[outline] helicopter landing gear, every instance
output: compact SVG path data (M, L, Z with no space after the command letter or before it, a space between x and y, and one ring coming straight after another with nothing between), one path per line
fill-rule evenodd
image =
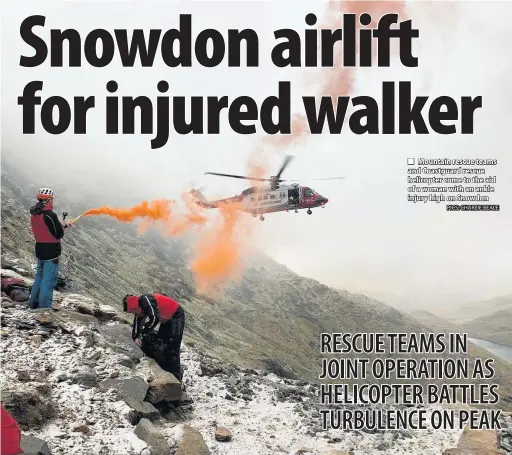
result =
M261 222L262 220L263 222L265 218L262 214L260 217Z
M294 212L297 213L298 213L298 209L295 209Z
M312 210L310 209L308 209L307 212L308 215L311 215L312 214Z

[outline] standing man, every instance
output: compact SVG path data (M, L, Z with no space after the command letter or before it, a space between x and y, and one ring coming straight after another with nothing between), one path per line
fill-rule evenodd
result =
M170 297L160 294L146 294L138 296L128 295L123 298L123 310L135 314L132 329L132 337L135 342L166 371L171 372L181 383L182 377L180 358L180 351L185 323L185 314L181 305ZM153 331L160 322L160 327L157 333Z
M38 202L30 208L32 230L35 240L35 252L37 260L37 268L36 277L32 289L29 304L32 309L41 308L52 308L53 292L58 279L59 265L59 260L61 253L61 240L64 236L64 229L70 226L66 223L61 223L53 210L54 192L48 188L41 188L37 195Z

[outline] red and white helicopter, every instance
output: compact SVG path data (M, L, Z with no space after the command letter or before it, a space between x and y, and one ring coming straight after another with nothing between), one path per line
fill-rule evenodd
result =
M219 205L233 203L240 204L239 210L252 214L254 218L260 214L260 220L265 220L264 214L293 210L297 213L301 209L307 209L307 213L311 216L313 208L324 207L329 200L309 187L295 183L288 185L280 185L287 180L282 180L281 176L293 157L287 155L277 175L265 178L208 172L204 175L214 175L261 182L270 182L270 185L258 186L253 186L244 190L241 194L228 198L212 201L208 201L200 190L193 189L190 193L194 199L195 203L204 208L219 208ZM315 180L334 180L341 179L345 177L334 177L330 178L313 179ZM292 182L297 180L288 180Z

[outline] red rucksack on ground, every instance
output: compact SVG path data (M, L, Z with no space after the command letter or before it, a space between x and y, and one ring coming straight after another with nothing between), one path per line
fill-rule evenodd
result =
M21 432L16 422L3 406L1 406L1 455L14 455L23 454L23 451L20 445L21 436Z
M24 302L29 299L31 287L27 285L23 279L10 277L1 277L1 291L8 295L12 300L19 302Z

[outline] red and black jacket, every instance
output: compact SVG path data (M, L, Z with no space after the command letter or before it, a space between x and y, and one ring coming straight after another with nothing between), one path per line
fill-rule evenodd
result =
M160 294L145 294L140 296L131 296L127 297L125 311L135 313L132 329L132 338L135 339L153 330L159 322L166 322L171 319L174 315L182 311L178 302L167 296ZM146 322L144 323L145 318Z
M61 240L64 236L64 230L61 223L55 213L51 202L45 205L41 200L37 204L30 209L32 230L36 242L35 249L36 257L40 260L51 260L59 258L61 254Z

